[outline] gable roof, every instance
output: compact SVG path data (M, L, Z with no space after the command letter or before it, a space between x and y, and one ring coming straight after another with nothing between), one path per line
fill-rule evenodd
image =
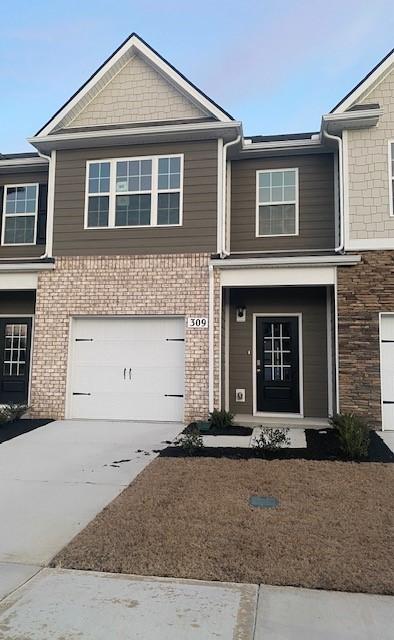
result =
M151 62L155 68L173 84L180 91L217 120L223 122L233 121L235 119L195 85L140 37L137 33L133 32L103 63L90 77L45 124L34 136L42 136L49 135L65 117L99 81L116 63L124 54L133 49Z
M388 52L372 70L354 87L346 94L330 112L331 113L341 113L349 109L368 88L373 85L373 84L394 62L394 48Z

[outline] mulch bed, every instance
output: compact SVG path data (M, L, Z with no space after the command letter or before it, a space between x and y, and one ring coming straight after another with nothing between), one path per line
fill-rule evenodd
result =
M239 425L233 425L226 428L212 427L207 431L200 431L201 435L214 436L251 436L254 430L251 428ZM190 423L183 431L183 433L187 433L192 431L198 429L198 423Z
M13 422L5 423L0 424L0 444L4 442L36 429L45 425L53 421L52 419L21 419Z
M385 464L362 464L324 461L193 458L170 458L160 457L151 464L64 549L54 559L51 565L76 569L211 580L298 586L311 588L386 594L394 594L393 563L394 466ZM278 508L260 509L249 505L250 496L269 496L279 499Z
M307 448L283 448L273 452L265 452L265 458L269 460L277 459L282 460L300 459L311 460L323 460L332 461L336 460L347 462L340 449L338 440L335 429L320 429L305 429ZM261 458L261 453L254 448L220 447L204 447L196 451L195 456L209 458L252 459ZM394 463L394 454L375 431L370 431L370 439L368 457L359 461L362 463L371 462ZM181 458L186 455L181 447L170 446L160 452L160 457ZM209 432L203 435L211 435ZM227 430L226 435L230 435Z

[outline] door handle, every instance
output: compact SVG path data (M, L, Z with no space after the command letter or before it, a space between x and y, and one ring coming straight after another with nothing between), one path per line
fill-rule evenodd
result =
M126 366L124 369L124 373L123 371L124 375L124 381L126 378Z
M132 380L131 369L130 367L129 370L129 380Z

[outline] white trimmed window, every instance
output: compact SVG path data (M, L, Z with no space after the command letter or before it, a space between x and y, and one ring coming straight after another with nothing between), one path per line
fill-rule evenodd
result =
M115 228L161 226L178 226L182 224L183 155L172 155L170 156L161 156L115 159L99 161L88 161L87 166L85 228Z
M37 215L38 211L38 200L39 184L25 184L23 185L5 185L4 190L2 237L1 239L2 245L15 245L36 244Z
M392 216L394 216L394 142L389 142L389 180L390 214Z
M256 223L256 235L257 237L298 235L298 168L292 168L290 169L266 170L257 171L257 178L256 182L257 192Z

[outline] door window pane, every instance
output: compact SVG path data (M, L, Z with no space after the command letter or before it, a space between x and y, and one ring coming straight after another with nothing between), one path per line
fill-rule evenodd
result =
M27 324L7 324L5 328L5 344L3 356L3 375L8 377L15 376L25 376L26 360L27 338Z
M290 327L288 322L267 322L264 327L264 339L263 343L264 354L263 358L264 364L264 379L275 381L289 381L291 378L291 356Z

